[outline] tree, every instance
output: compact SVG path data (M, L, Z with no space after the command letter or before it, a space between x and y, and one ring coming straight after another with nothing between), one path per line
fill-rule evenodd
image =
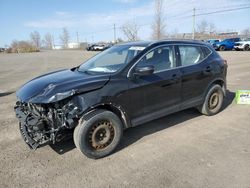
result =
M165 35L165 30L166 26L164 22L165 22L163 12L163 0L155 0L155 17L154 22L152 26L153 32L153 39L158 39L156 40L162 39Z
M60 35L60 39L62 43L64 46L64 48L68 48L69 38L70 38L69 33L67 29L68 28L63 28L63 31L61 37Z
M118 37L116 41L117 43L121 43L125 41L123 39Z
M208 26L209 25L207 21L206 20L202 20L201 22L197 24L197 31L202 34L205 34L207 32Z
M208 30L210 34L215 33L216 33L216 28L214 23L209 23Z
M44 39L44 41L43 39L46 48L51 49L53 48L53 37L50 33L46 33L48 34L45 34Z
M40 32L35 31L33 32L31 32L30 36L32 44L38 49L41 47L41 37L39 33Z
M197 24L197 29L198 33L203 34L207 34L205 33L209 34L214 33L216 32L216 28L214 24L215 23L207 22L206 20L202 20L201 22Z
M245 29L240 33L245 37L250 37L250 28L247 28Z
M121 28L122 31L126 37L127 37L128 41L135 41L139 39L138 34L139 26L134 22L129 22L129 21L125 23Z

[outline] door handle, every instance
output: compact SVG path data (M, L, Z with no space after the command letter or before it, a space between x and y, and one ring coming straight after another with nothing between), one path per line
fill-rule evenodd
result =
M170 78L171 83L174 83L178 81L179 80L179 76L177 74L173 74L171 80Z
M205 75L209 75L212 74L212 70L211 66L207 66L203 71L203 72Z
M168 83L161 86L162 87L170 86L170 85L174 84L180 80L180 75L176 74L173 74L169 80L168 79Z

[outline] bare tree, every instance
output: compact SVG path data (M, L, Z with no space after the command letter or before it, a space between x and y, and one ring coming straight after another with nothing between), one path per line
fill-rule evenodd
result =
M125 23L121 28L122 31L126 37L127 37L128 41L135 41L139 39L138 34L139 27L136 23L135 21L131 22L129 21Z
M154 22L152 26L153 32L153 39L158 39L156 40L162 39L165 35L165 30L166 26L164 22L165 22L163 12L163 0L155 0L155 17Z
M60 40L61 40L64 46L64 48L68 48L69 38L70 38L69 33L67 29L68 28L63 28L63 31L61 37L60 35Z
M201 22L197 24L197 31L202 34L205 34L207 32L208 26L209 25L207 21L206 20L202 20Z
M53 37L50 33L46 33L48 34L45 34L43 42L44 42L46 48L51 49L53 48Z
M31 32L30 37L32 43L38 50L41 46L41 37L39 33L40 32L35 31L33 32Z
M240 33L245 37L250 37L250 28L247 28L245 29Z
M121 43L125 41L123 39L118 37L116 41L117 43Z
M208 29L209 33L209 34L216 33L216 28L214 23L209 23Z

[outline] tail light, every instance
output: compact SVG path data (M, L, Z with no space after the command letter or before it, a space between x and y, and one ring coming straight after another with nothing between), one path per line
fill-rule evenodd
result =
M224 59L224 63L227 67L228 65L227 60Z

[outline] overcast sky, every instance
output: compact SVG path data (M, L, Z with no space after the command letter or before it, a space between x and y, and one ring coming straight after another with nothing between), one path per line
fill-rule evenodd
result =
M154 0L144 0L68 0L0 0L0 47L11 43L12 39L23 40L29 40L29 34L33 31L38 31L42 36L48 32L54 35L56 45L60 43L59 36L62 32L62 28L66 26L70 34L70 41L75 43L77 31L81 41L95 42L100 41L108 41L113 39L113 25L116 24L117 30L117 37L124 37L119 27L127 21L134 21L140 25L139 36L142 40L149 40L152 34L151 27L154 16ZM197 16L196 23L204 19L209 22L214 23L218 31L240 31L246 28L250 28L250 0L164 0L164 15L167 27L166 31L170 33L175 31L182 32L192 32L192 8L196 8L196 13L199 14L245 7L249 8L202 16Z

